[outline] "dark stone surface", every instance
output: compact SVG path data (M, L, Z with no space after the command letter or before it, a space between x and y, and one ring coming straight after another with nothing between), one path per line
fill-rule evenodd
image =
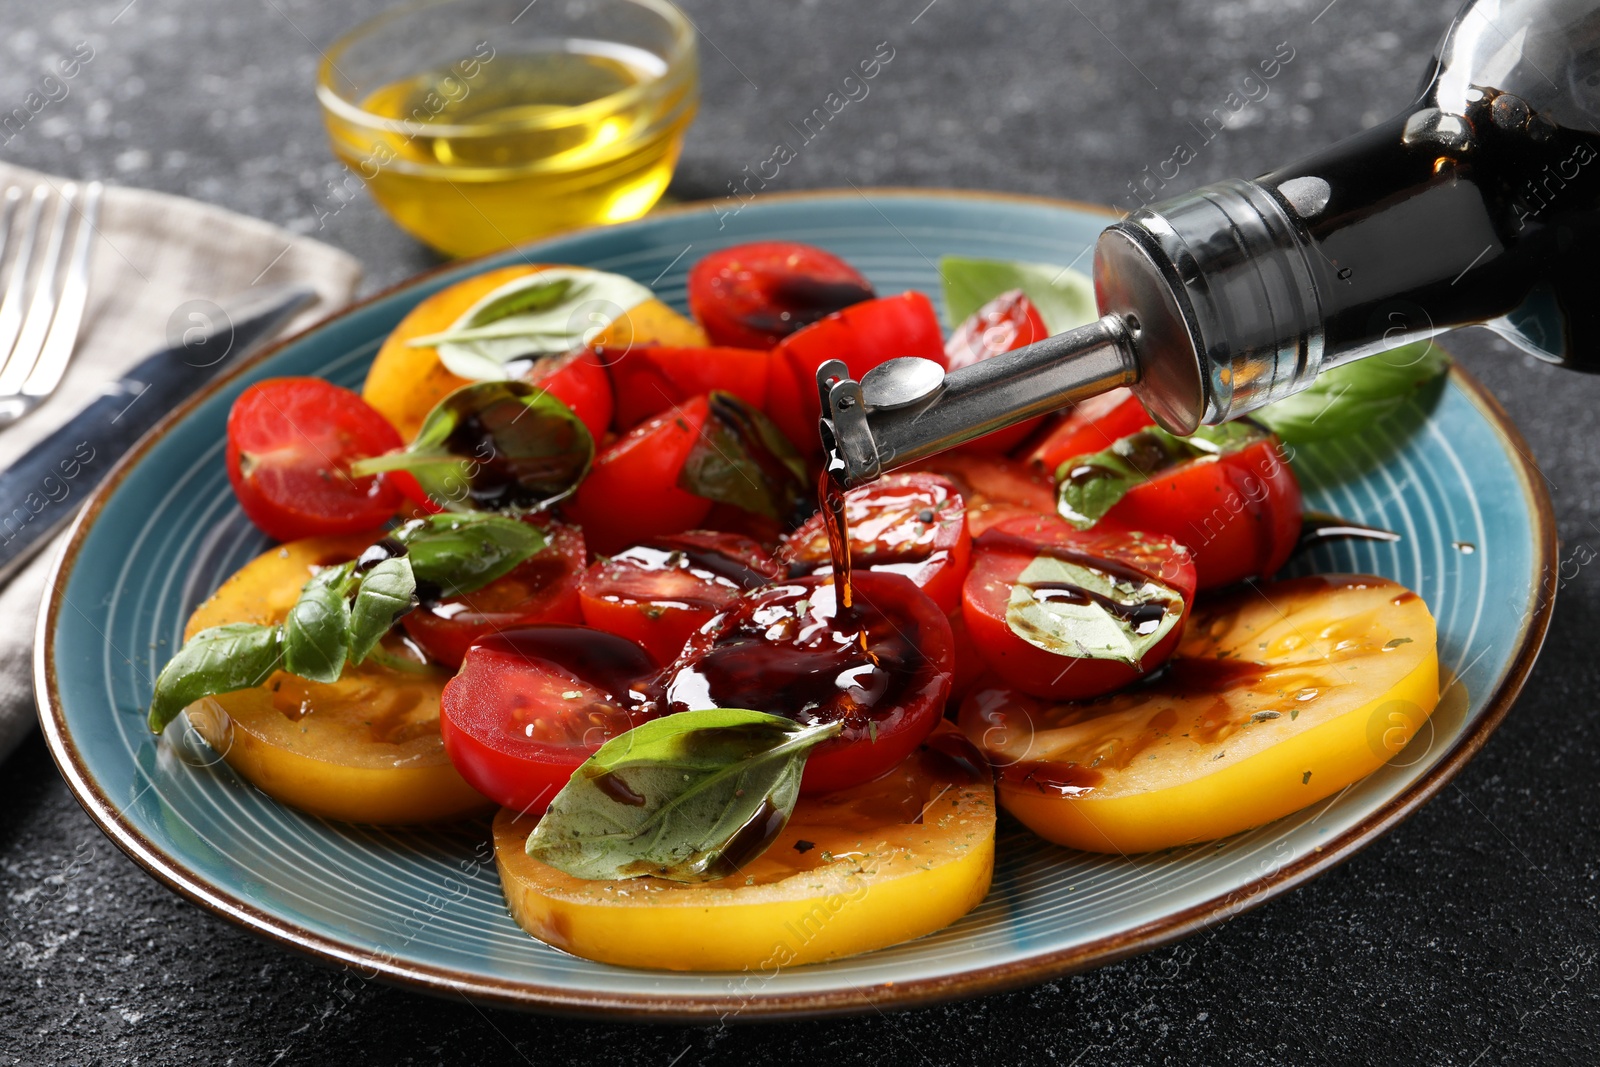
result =
M1522 427L1551 484L1570 574L1543 657L1518 705L1478 758L1415 817L1352 861L1297 892L1185 943L1023 992L911 1013L728 1031L590 1024L498 1012L346 979L187 905L143 874L87 821L35 739L0 767L0 883L7 933L0 955L0 1063L720 1063L1560 1063L1594 1063L1600 1009L1598 720L1600 569L1581 565L1600 545L1595 409L1600 383L1538 366L1488 341L1472 341L1464 362L1490 384ZM1286 40L1296 53L1270 90L1184 169L1181 184L1255 172L1382 118L1404 105L1453 2L1406 4L1373 0L1163 2L914 0L758 4L691 0L689 10L703 32L704 104L672 192L683 199L717 196L881 40L897 50L885 74L782 174L782 188L891 184L997 189L1114 202L1254 65ZM63 99L0 148L0 157L62 173L103 177L198 197L310 232L336 169L326 150L310 90L318 45L381 5L278 0L223 5L194 0L3 0L0 112L37 83L51 58L88 39L97 53ZM328 219L319 236L362 257L373 286L396 281L433 261L361 200Z

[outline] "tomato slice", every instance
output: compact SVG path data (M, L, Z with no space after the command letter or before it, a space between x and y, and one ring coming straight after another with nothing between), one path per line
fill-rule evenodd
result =
M1219 588L1252 577L1271 577L1287 562L1298 541L1302 520L1301 488L1274 435L1235 451L1185 462L1130 489L1100 521L1101 526L1165 535L1187 546L1193 554L1200 589Z
M1049 336L1048 328L1038 310L1021 289L1004 292L982 306L959 325L945 343L945 353L949 369L954 371L1044 339ZM1046 417L1041 416L983 436L960 446L958 450L987 453L1005 453L1023 442L1042 425Z
M1056 497L1053 482L1022 462L1001 457L959 452L945 452L913 464L907 470L932 472L946 478L956 486L965 503L968 529L971 536L976 537L998 523L1012 518L1056 514Z
M393 427L357 394L315 377L274 378L248 387L233 404L227 424L226 463L230 482L246 515L265 533L280 541L364 531L383 524L401 507L401 493L381 475L353 478L347 471L352 462L398 449L403 443Z
M839 610L833 578L812 576L782 582L744 596L716 620L695 633L680 658L666 670L652 691L657 708L670 712L719 707L759 710L807 724L843 722L842 733L818 746L808 760L802 781L803 792L825 792L872 780L904 759L940 720L950 685L953 657L950 624L932 600L907 579L895 574L864 572L854 578L854 608Z
M960 726L1000 770L1001 804L1036 833L1051 841L1091 851L1129 853L1173 847L1226 836L1275 819L1336 794L1401 751L1434 709L1440 697L1435 623L1420 597L1387 579L1360 575L1333 575L1289 580L1244 590L1195 609L1168 670L1152 683L1090 702L1054 703L996 685L976 690L961 707Z
M576 768L605 742L643 722L649 715L639 707L641 691L659 669L643 648L618 636L578 626L541 626L510 630L484 638L469 649L458 674L443 688L440 727L446 753L463 778L486 796L520 813L542 813Z
M538 360L526 375L527 379L567 405L585 426L597 444L610 427L613 418L615 401L611 379L604 366L594 353L586 349Z
M761 409L767 401L768 352L732 347L696 347L635 346L628 349L598 349L595 354L607 367L616 391L615 425L623 432L650 417L694 397L714 391L726 391Z
M1088 399L1072 407L1028 455L1027 462L1045 477L1054 478L1060 466L1068 460L1108 448L1120 439L1156 424L1144 407L1128 389L1118 388Z
M976 541L973 564L963 588L963 613L971 639L994 671L1013 688L1040 696L1070 699L1093 697L1128 684L1162 664L1176 646L1195 591L1195 570L1187 550L1168 538L1120 531L1077 531L1061 520L1042 516L1009 520L988 531Z
M948 479L929 473L894 473L844 494L853 570L897 573L907 577L947 613L957 610L970 555L970 543L962 495ZM793 574L832 574L831 554L823 516L817 513L790 536L779 553Z
M870 283L844 261L820 248L789 241L765 241L734 246L707 254L691 269L688 281L688 299L692 315L701 323L714 344L767 350L783 338L833 312L875 297Z
M587 560L584 537L578 527L550 520L544 526L548 539L547 546L492 583L471 593L442 599L424 599L419 607L401 618L403 628L434 661L453 668L459 666L472 643L490 634L532 624L582 622L579 591Z
M741 535L711 531L693 531L653 539L593 564L585 574L579 591L583 618L588 625L636 641L664 663L677 658L691 634L732 603L743 592L760 587L777 576L776 566L760 544Z
M652 537L689 530L702 524L713 503L677 487L677 479L709 416L709 401L702 395L643 422L597 455L591 470L573 498L564 505L567 516L581 525L591 551L606 556Z
M914 291L859 303L824 318L782 340L773 352L774 361L786 361L792 380L793 396L769 392L767 413L792 441L808 455L821 449L817 426L820 414L815 377L818 366L830 359L844 360L852 377L859 379L869 370L891 358L914 355L945 364L945 355L941 329L936 311L926 296Z

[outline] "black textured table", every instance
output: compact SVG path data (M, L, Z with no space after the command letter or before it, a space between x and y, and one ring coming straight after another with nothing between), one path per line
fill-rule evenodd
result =
M260 941L172 895L125 858L80 812L36 737L0 767L0 891L8 937L0 946L0 1063L620 1063L642 1065L829 1063L1594 1063L1600 1030L1600 730L1597 725L1600 613L1600 496L1599 381L1549 369L1486 338L1456 345L1521 425L1549 481L1563 538L1563 587L1544 654L1520 701L1480 755L1422 811L1352 861L1288 896L1176 946L1021 992L909 1013L727 1030L592 1024L508 1013L361 982ZM1169 189L1256 172L1390 115L1405 105L1454 3L1099 0L899 0L773 3L689 0L701 34L705 97L671 195L711 199L758 162L881 41L894 47L893 63L780 174L776 188L900 185L1006 190L1129 205L1130 189L1265 59L1293 52L1275 79L1187 164ZM362 198L317 222L336 178L310 91L318 47L382 5L304 0L48 0L3 0L0 113L23 99L56 55L87 39L95 53L67 94L0 146L0 157L43 169L184 193L310 233L359 255L377 288L434 262Z

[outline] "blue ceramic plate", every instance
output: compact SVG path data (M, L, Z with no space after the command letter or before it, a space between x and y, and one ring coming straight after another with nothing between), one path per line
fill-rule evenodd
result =
M994 890L972 914L943 932L889 950L776 973L649 973L578 960L530 939L509 919L486 847L487 821L447 830L398 830L331 824L280 806L240 780L201 743L175 729L158 742L143 726L152 680L178 643L186 616L225 576L267 546L236 506L223 469L224 425L231 401L249 384L272 375L317 375L357 388L384 335L421 299L477 271L522 260L580 263L633 276L682 310L687 268L703 254L736 242L787 237L827 247L861 269L882 293L917 288L938 299L937 257L947 253L1084 265L1105 214L1063 202L911 191L870 191L764 199L721 221L708 209L679 210L429 274L355 307L264 355L176 411L119 466L79 519L44 606L36 668L44 731L67 781L102 828L152 874L194 901L269 937L367 974L504 1003L565 1011L680 1018L799 1015L918 1004L1035 982L1176 939L1297 885L1352 854L1432 795L1482 745L1529 671L1548 620L1553 590L1554 531L1546 492L1519 436L1490 396L1458 370L1438 398L1362 435L1296 457L1310 505L1403 533L1399 544L1345 543L1319 549L1301 568L1381 573L1419 592L1438 618L1441 659L1457 680L1428 728L1388 766L1328 802L1227 841L1128 859L1079 853L1045 844L1014 825L1002 829Z

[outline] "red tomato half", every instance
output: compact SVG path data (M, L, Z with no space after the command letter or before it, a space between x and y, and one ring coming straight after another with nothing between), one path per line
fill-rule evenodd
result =
M540 360L529 369L527 379L567 405L586 427L597 445L611 425L614 407L612 382L600 360L589 350L580 350Z
M1060 519L1042 516L1009 520L989 531L976 541L973 564L963 589L963 611L971 639L994 671L1009 686L1035 695L1065 699L1089 698L1125 686L1161 664L1176 648L1195 590L1195 569L1188 551L1173 540L1125 531L1077 531ZM1165 625L1165 634L1133 664L1082 644L1082 639L1098 640L1095 631L1039 624L1040 610L1014 620L1012 603L1018 586L1029 589L1036 604L1101 605L1138 635L1155 634ZM1079 584L1080 579L1022 578L1030 567L1054 560L1116 583L1112 592Z
M1049 337L1049 331L1037 309L1020 288L1003 293L982 306L957 327L944 346L949 369L953 371L1033 343ZM1044 415L984 436L960 446L960 450L1003 454L1023 442L1043 423Z
M715 391L726 391L759 408L766 404L769 353L746 348L722 347L689 348L641 345L625 349L596 349L596 354L608 370L615 388L616 401L614 421L619 430L624 432L645 419L695 397Z
M1000 457L958 452L945 452L913 464L907 469L932 472L945 477L957 487L965 502L969 534L975 538L991 527L1010 518L1056 514L1056 494L1052 481L1021 462Z
M843 788L874 779L903 760L939 723L950 686L953 658L950 624L938 607L909 581L899 575L869 572L855 576L853 609L839 611L833 578L805 577L779 583L747 595L692 637L682 656L666 670L654 690L659 708L671 712L721 707L763 711L807 724L843 722L843 732L814 748L803 773L802 791L814 793Z
M360 532L381 526L402 504L400 492L381 475L354 478L347 471L352 462L399 449L403 443L392 425L357 394L315 377L273 378L247 388L232 405L227 426L226 464L230 482L246 515L263 531L279 541Z
M441 696L440 730L447 756L466 781L489 798L520 813L542 813L576 768L605 742L649 718L639 707L639 693L659 669L644 649L617 636L576 626L520 628L486 638L469 649L458 674L445 686Z
M970 555L970 543L962 495L948 479L929 473L894 473L844 494L853 569L902 574L919 587L947 613L957 610ZM788 538L780 554L793 574L832 574L830 547L822 513L817 513Z
M1287 562L1298 541L1302 520L1301 488L1274 435L1219 457L1198 459L1158 473L1129 491L1097 525L1163 534L1187 546L1193 554L1200 589L1218 588L1252 577L1270 577Z
M709 403L702 395L644 422L600 452L574 497L564 506L567 516L582 526L590 551L607 556L648 538L699 527L713 503L677 487L678 477L709 416Z
M640 643L664 664L678 657L692 633L744 593L776 578L776 567L758 543L737 534L703 531L658 537L593 564L584 576L579 594L585 623Z
M813 246L787 241L763 241L736 246L707 254L689 271L688 298L692 315L702 324L713 344L766 350L785 337L831 313L875 296L868 281L840 258Z
M787 362L792 381L793 399L775 390L769 393L767 414L803 453L816 452L820 446L817 425L820 413L816 382L816 369L829 359L842 359L857 380L878 364L899 356L919 356L944 364L945 356L940 324L932 303L920 292L907 293L866 301L832 314L784 339L773 352L773 359Z
M579 589L586 562L585 538L576 527L552 521L545 526L548 545L505 575L473 593L423 603L401 619L405 631L435 661L453 668L459 666L472 643L491 634L533 624L581 622Z
M1118 388L1081 402L1067 411L1060 421L1028 455L1028 462L1045 477L1054 478L1061 464L1076 457L1105 450L1124 437L1154 425L1154 421L1139 401L1128 389Z

